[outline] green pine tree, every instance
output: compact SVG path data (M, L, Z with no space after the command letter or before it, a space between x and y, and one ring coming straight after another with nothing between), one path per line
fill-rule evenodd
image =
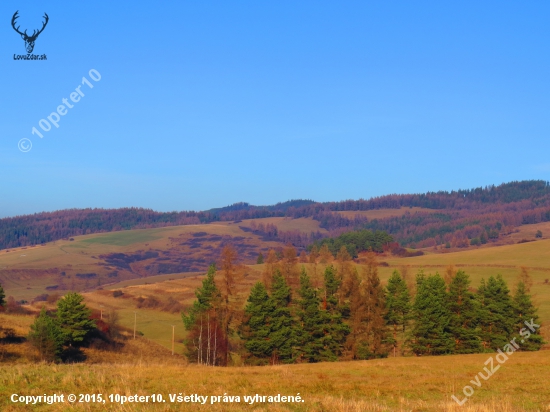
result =
M264 257L262 253L260 252L257 258L257 262L255 263L259 264L263 264L264 262Z
M284 363L290 363L294 362L296 355L295 344L296 346L296 333L295 326L290 307L291 301L291 289L288 285L278 269L276 269L273 278L271 294L271 300L273 307L271 318L271 329L269 337L273 350L271 360L271 364Z
M331 347L330 342L332 338L328 333L331 318L327 311L320 308L320 300L316 291L311 284L310 279L303 265L300 276L300 288L298 291L300 298L297 302L298 306L298 321L299 325L298 334L298 346L300 355L302 359L308 362L332 361L337 359L337 355L331 351Z
M187 313L183 312L182 317L185 329L189 332L186 338L185 343L187 351L186 355L189 361L200 364L213 365L225 365L227 361L225 356L228 348L225 332L221 325L220 317L222 298L221 293L215 282L216 274L216 266L211 264L206 275L201 285L195 292L196 299Z
M182 318L186 330L190 330L196 325L197 317L198 316L208 311L218 304L221 299L221 294L215 283L216 268L213 263L209 268L206 276L202 283L202 287L197 288L195 292L196 299L193 303L193 305L190 309L188 314L182 312Z
M450 326L452 335L454 340L454 353L461 354L478 353L482 351L481 340L479 337L479 329L477 326L479 310L479 306L474 294L469 291L470 281L468 275L462 271L458 271L452 279L449 288L449 309L451 313L451 322Z
M513 300L514 301L515 325L516 332L520 332L523 328L522 338L520 342L518 342L520 346L519 350L526 351L536 351L540 349L545 342L540 333L540 327L533 330L527 327L526 322L530 325L535 324L539 325L539 318L536 309L531 300L531 297L528 293L525 285L523 282L519 282L516 289ZM528 332L528 336L524 334Z
M271 331L271 317L274 311L273 301L271 300L265 287L262 282L257 282L253 287L248 298L245 310L246 317L240 329L240 336L244 341L244 345L247 350L252 356L247 362L254 364L267 364L272 355L273 351L273 343L270 339Z
M508 287L500 274L496 278L491 276L486 283L482 278L480 287L477 292L476 297L480 305L478 312L478 322L480 329L480 335L484 351L494 351L502 347L510 341L514 332L514 315L513 302L510 296Z
M393 339L391 340L394 350L394 357L398 344L398 333L406 333L406 326L410 318L411 307L410 294L406 283L397 270L395 270L388 281L388 284L386 290L386 320L392 329Z
M336 269L331 265L326 267L324 274L324 295L323 308L327 314L327 320L325 328L324 348L322 354L326 359L335 360L342 354L346 337L350 332L349 326L343 322L343 318L342 314L346 307L339 305L338 293L341 282L338 278Z
M450 331L451 314L448 308L447 300L446 285L442 277L438 274L425 277L423 273L417 274L417 291L413 307L413 314L415 321L414 325L411 331L411 338L409 344L413 352L418 355L439 355L452 353L453 349L452 335Z
M49 316L44 308L43 308L33 324L31 325L28 340L33 347L37 350L41 359L42 360L50 362L58 361L62 352L64 337L63 333L55 320Z
M88 335L96 328L95 320L90 319L91 311L83 302L83 296L77 293L71 292L58 301L56 314L58 323L65 339L65 344L72 346L77 346L83 343Z

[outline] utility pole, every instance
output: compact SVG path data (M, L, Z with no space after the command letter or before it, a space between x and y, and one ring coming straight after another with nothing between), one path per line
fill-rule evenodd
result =
M134 329L133 337L134 341L136 337L136 326L137 316L137 312L134 312Z
M172 325L172 333L173 331L172 336L172 355L174 355L174 348L175 332L175 325Z

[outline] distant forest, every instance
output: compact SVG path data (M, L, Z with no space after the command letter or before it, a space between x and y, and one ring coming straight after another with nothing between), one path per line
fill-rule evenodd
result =
M489 186L469 190L430 192L423 194L388 195L364 200L348 200L337 202L320 203L309 200L294 200L270 206L254 206L243 202L226 207L199 212L190 211L162 213L140 208L106 209L73 209L0 219L0 249L40 244L79 235L133 229L205 223L217 221L236 221L269 217L309 217L320 222L320 226L328 231L330 237L336 237L348 231L365 229L388 232L401 246L424 247L443 245L450 247L463 247L475 242L484 243L510 232L517 226L550 221L550 182L538 180L506 183L498 186ZM261 233L271 239L304 247L323 237L319 232L307 234L296 231L280 231L275 228L261 225L253 231ZM406 213L402 216L370 220L363 216L347 217L334 212L345 211L360 211L403 207L422 207L433 211Z

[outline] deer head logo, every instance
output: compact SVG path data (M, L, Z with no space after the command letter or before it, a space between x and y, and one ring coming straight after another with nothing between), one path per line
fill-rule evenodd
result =
M27 33L27 29L25 32L21 32L19 29L20 26L16 27L15 25L18 17L18 11L16 11L13 16L11 22L12 26L17 33L21 35L22 38L25 42L25 47L28 53L32 53L34 48L35 42L40 33L44 30L49 20L48 14L44 13L44 17L45 21L42 28L39 30L34 30L32 35L30 37Z

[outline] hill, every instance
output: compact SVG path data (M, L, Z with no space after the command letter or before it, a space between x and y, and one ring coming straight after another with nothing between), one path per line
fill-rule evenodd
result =
M345 231L362 228L387 231L403 246L418 247L429 247L447 244L451 247L467 247L473 238L483 242L490 242L510 233L518 226L550 221L550 187L547 181L524 181L467 190L431 192L422 194L388 195L375 198L322 203L305 200L294 200L270 206L256 206L245 203L199 212L192 211L163 213L137 208L115 209L75 209L0 219L0 249L30 246L82 235L115 231L222 222L269 218L309 218L315 220L326 233L318 231L297 236L294 232L280 231L270 234L272 240L293 243L297 246L304 246L327 234L339 234ZM380 213L363 213L368 211L380 211Z

